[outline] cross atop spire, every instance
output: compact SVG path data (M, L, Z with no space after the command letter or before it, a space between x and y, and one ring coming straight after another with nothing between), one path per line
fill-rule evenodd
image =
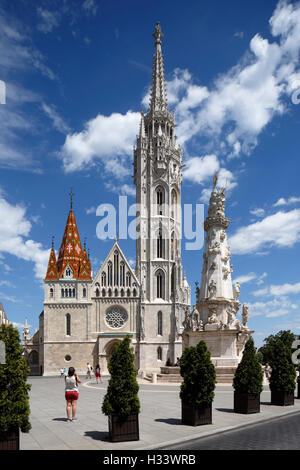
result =
M72 211L73 201L73 195L74 195L73 191L73 187L70 188L70 194L69 192L70 198L70 208Z
M165 111L167 107L166 92L165 88L164 69L162 52L161 45L161 39L163 35L161 28L160 23L156 23L155 32L154 30L153 36L155 39L155 52L153 60L153 67L152 82L150 104L150 109L153 113L153 111Z

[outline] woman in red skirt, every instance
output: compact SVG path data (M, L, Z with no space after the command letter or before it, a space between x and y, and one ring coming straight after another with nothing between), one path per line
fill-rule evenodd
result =
M100 377L100 381L102 384L102 379L100 366L98 363L95 369L96 382L98 385L98 380Z
M66 407L67 415L67 422L76 421L77 400L79 395L78 390L78 383L82 383L79 378L73 367L69 367L68 374L65 378L65 398L67 403ZM72 420L71 417L71 409L72 411Z

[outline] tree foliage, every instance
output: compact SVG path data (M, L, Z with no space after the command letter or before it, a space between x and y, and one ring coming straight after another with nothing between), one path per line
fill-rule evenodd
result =
M137 371L134 366L134 354L130 346L130 339L128 335L115 346L113 354L108 366L109 371L111 376L106 394L102 406L102 411L106 416L114 413L118 414L121 418L124 418L130 414L135 412L139 413L140 409L140 404L138 394L139 386L136 379Z
M291 354L291 350L279 337L273 345L273 351L272 362L270 361L271 368L270 387L271 391L276 391L293 392L295 388L296 372L294 364L292 362Z
M5 438L5 434L10 432L18 428L23 432L29 432L31 425L29 421L30 412L29 399L29 391L31 387L26 382L30 370L25 359L22 355L22 351L19 334L18 330L11 325L1 325L0 330L0 340L4 341L6 349L6 364L0 364L0 436Z
M263 377L262 368L254 346L254 342L251 337L246 343L242 359L237 368L234 376L233 385L234 389L237 393L260 394L263 389Z
M207 348L206 343L202 340L195 346L186 347L180 359L180 371L183 381L180 391L180 397L183 402L190 405L203 406L209 406L212 402L214 398L214 392L216 380L216 375L215 368L211 361L211 355Z
M296 338L294 334L289 330L280 330L277 334L273 335L269 335L268 337L264 339L265 344L258 350L262 358L262 363L264 364L269 363L272 368L272 363L275 358L274 355L274 347L278 339L280 339L292 352L292 343Z

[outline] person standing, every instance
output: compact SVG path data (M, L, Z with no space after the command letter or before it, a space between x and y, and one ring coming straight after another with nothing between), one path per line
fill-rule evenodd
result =
M91 367L89 363L87 363L87 370L86 379L90 378L91 380Z
M268 363L266 363L264 369L265 375L268 381L270 381L271 369Z
M77 402L79 395L78 388L78 384L81 382L73 366L68 369L68 374L65 378L65 395L66 403L67 421L69 422L77 420L76 416L77 406ZM71 411L72 413L72 420L71 417Z
M97 364L95 370L96 382L98 385L98 380L100 377L100 383L102 383L101 369L99 364Z

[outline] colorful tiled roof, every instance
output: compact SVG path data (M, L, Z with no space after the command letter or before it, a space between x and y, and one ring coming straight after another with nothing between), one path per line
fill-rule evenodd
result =
M45 280L56 279L60 279L64 278L65 272L68 266L72 271L72 279L80 279L91 280L91 265L87 255L86 250L82 249L81 243L74 212L71 207L69 212L66 224L65 229L58 256L57 263L56 263L54 250L52 247L49 260L47 274ZM55 262L56 264L56 272L55 269Z

